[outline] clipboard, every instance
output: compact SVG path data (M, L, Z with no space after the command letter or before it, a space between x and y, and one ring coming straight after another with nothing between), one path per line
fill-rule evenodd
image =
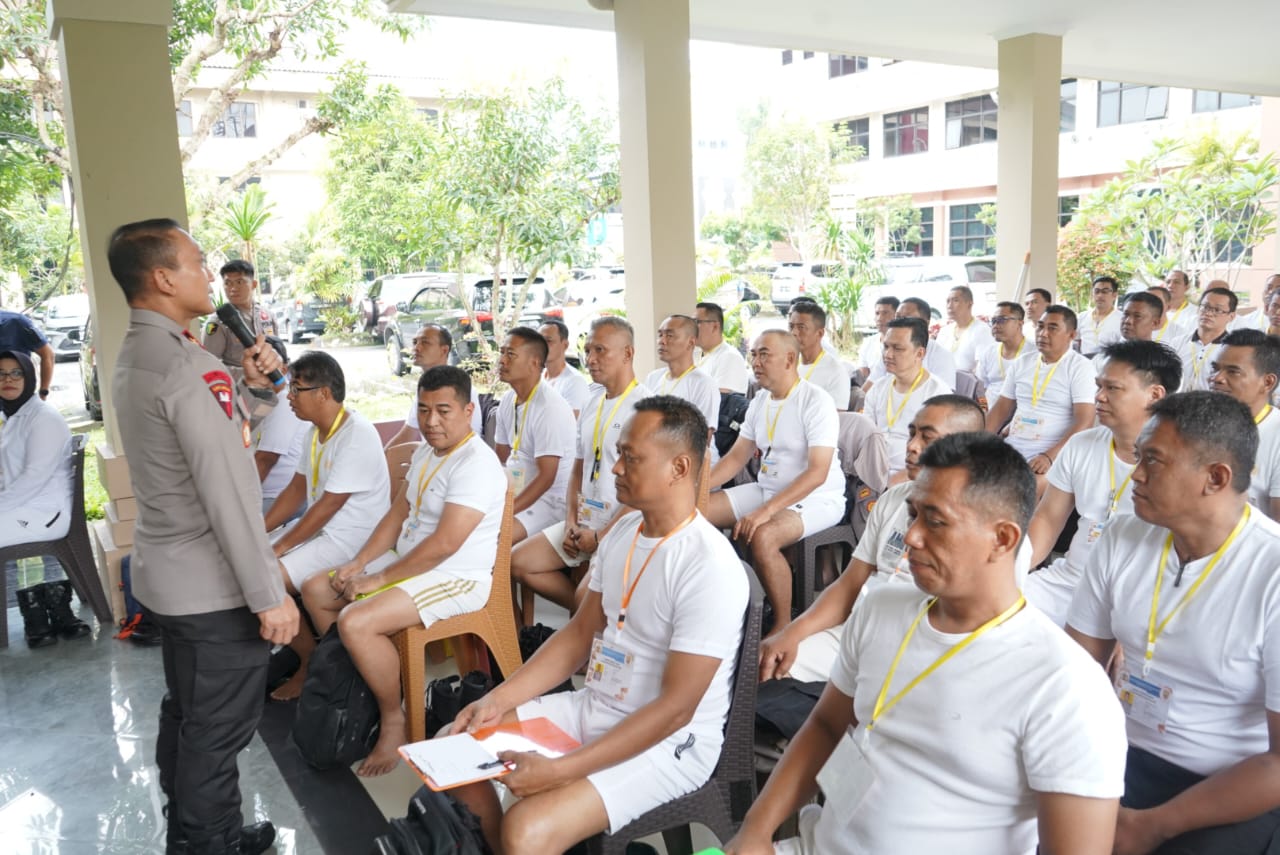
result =
M407 744L399 748L399 754L431 790L437 792L506 775L514 769L497 761L497 754L503 751L534 751L545 756L554 758L580 747L579 743L554 724L550 719L544 717L509 723L477 731L473 734L464 733Z

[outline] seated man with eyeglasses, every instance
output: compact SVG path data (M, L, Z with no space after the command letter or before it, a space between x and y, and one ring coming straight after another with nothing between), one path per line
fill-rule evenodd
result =
M1234 319L1238 302L1237 296L1230 289L1217 287L1207 289L1202 295L1196 316L1196 330L1191 337L1178 351L1183 363L1183 370L1181 391L1207 391L1211 389L1210 379L1212 363L1216 358L1229 331L1230 322Z
M1024 335L1025 309L1015 301L997 302L996 314L991 317L990 323L993 342L980 352L976 368L977 377L988 390L998 390L1003 383L1008 370L1014 361L1035 349L1034 341Z
M299 593L309 577L350 560L388 510L390 486L380 439L373 424L344 406L345 380L340 365L327 353L309 351L292 363L288 399L297 418L310 423L295 475L265 516L266 531L273 532L302 509L302 517L273 535L273 545L288 592ZM273 699L286 700L299 696L314 640L304 627L291 643L303 664L292 679L272 693Z

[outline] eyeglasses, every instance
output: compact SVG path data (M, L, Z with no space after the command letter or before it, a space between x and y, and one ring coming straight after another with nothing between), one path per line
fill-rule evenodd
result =
M1010 316L993 316L990 320L990 325L995 326L1007 322L1019 320L1017 318Z
M4 370L0 370L0 378L17 379L23 379L24 375L24 370L20 369Z
M1209 305L1202 304L1198 309L1198 313L1214 317L1230 314L1232 310L1219 308Z
M1114 289L1108 288L1102 287L1104 288L1095 288L1091 290L1094 295L1114 293Z
M288 387L288 393L291 395L296 396L302 393L311 391L322 388L322 386L302 386L296 383L290 383Z

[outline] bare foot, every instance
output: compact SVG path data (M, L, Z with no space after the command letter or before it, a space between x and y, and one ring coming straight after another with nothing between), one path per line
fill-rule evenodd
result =
M408 742L405 717L401 714L398 718L391 720L384 716L381 723L379 737L373 749L356 771L358 775L365 777L373 777L385 774L393 770L400 760L398 748Z
M300 696L306 676L305 669L300 667L298 671L284 683L270 693L271 699L275 701L287 701L296 699Z

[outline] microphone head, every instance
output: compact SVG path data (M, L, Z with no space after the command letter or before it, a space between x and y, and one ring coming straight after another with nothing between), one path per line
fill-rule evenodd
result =
M238 312L234 305L227 302L217 307L216 314L224 323L233 323L233 318L238 320L239 316Z

